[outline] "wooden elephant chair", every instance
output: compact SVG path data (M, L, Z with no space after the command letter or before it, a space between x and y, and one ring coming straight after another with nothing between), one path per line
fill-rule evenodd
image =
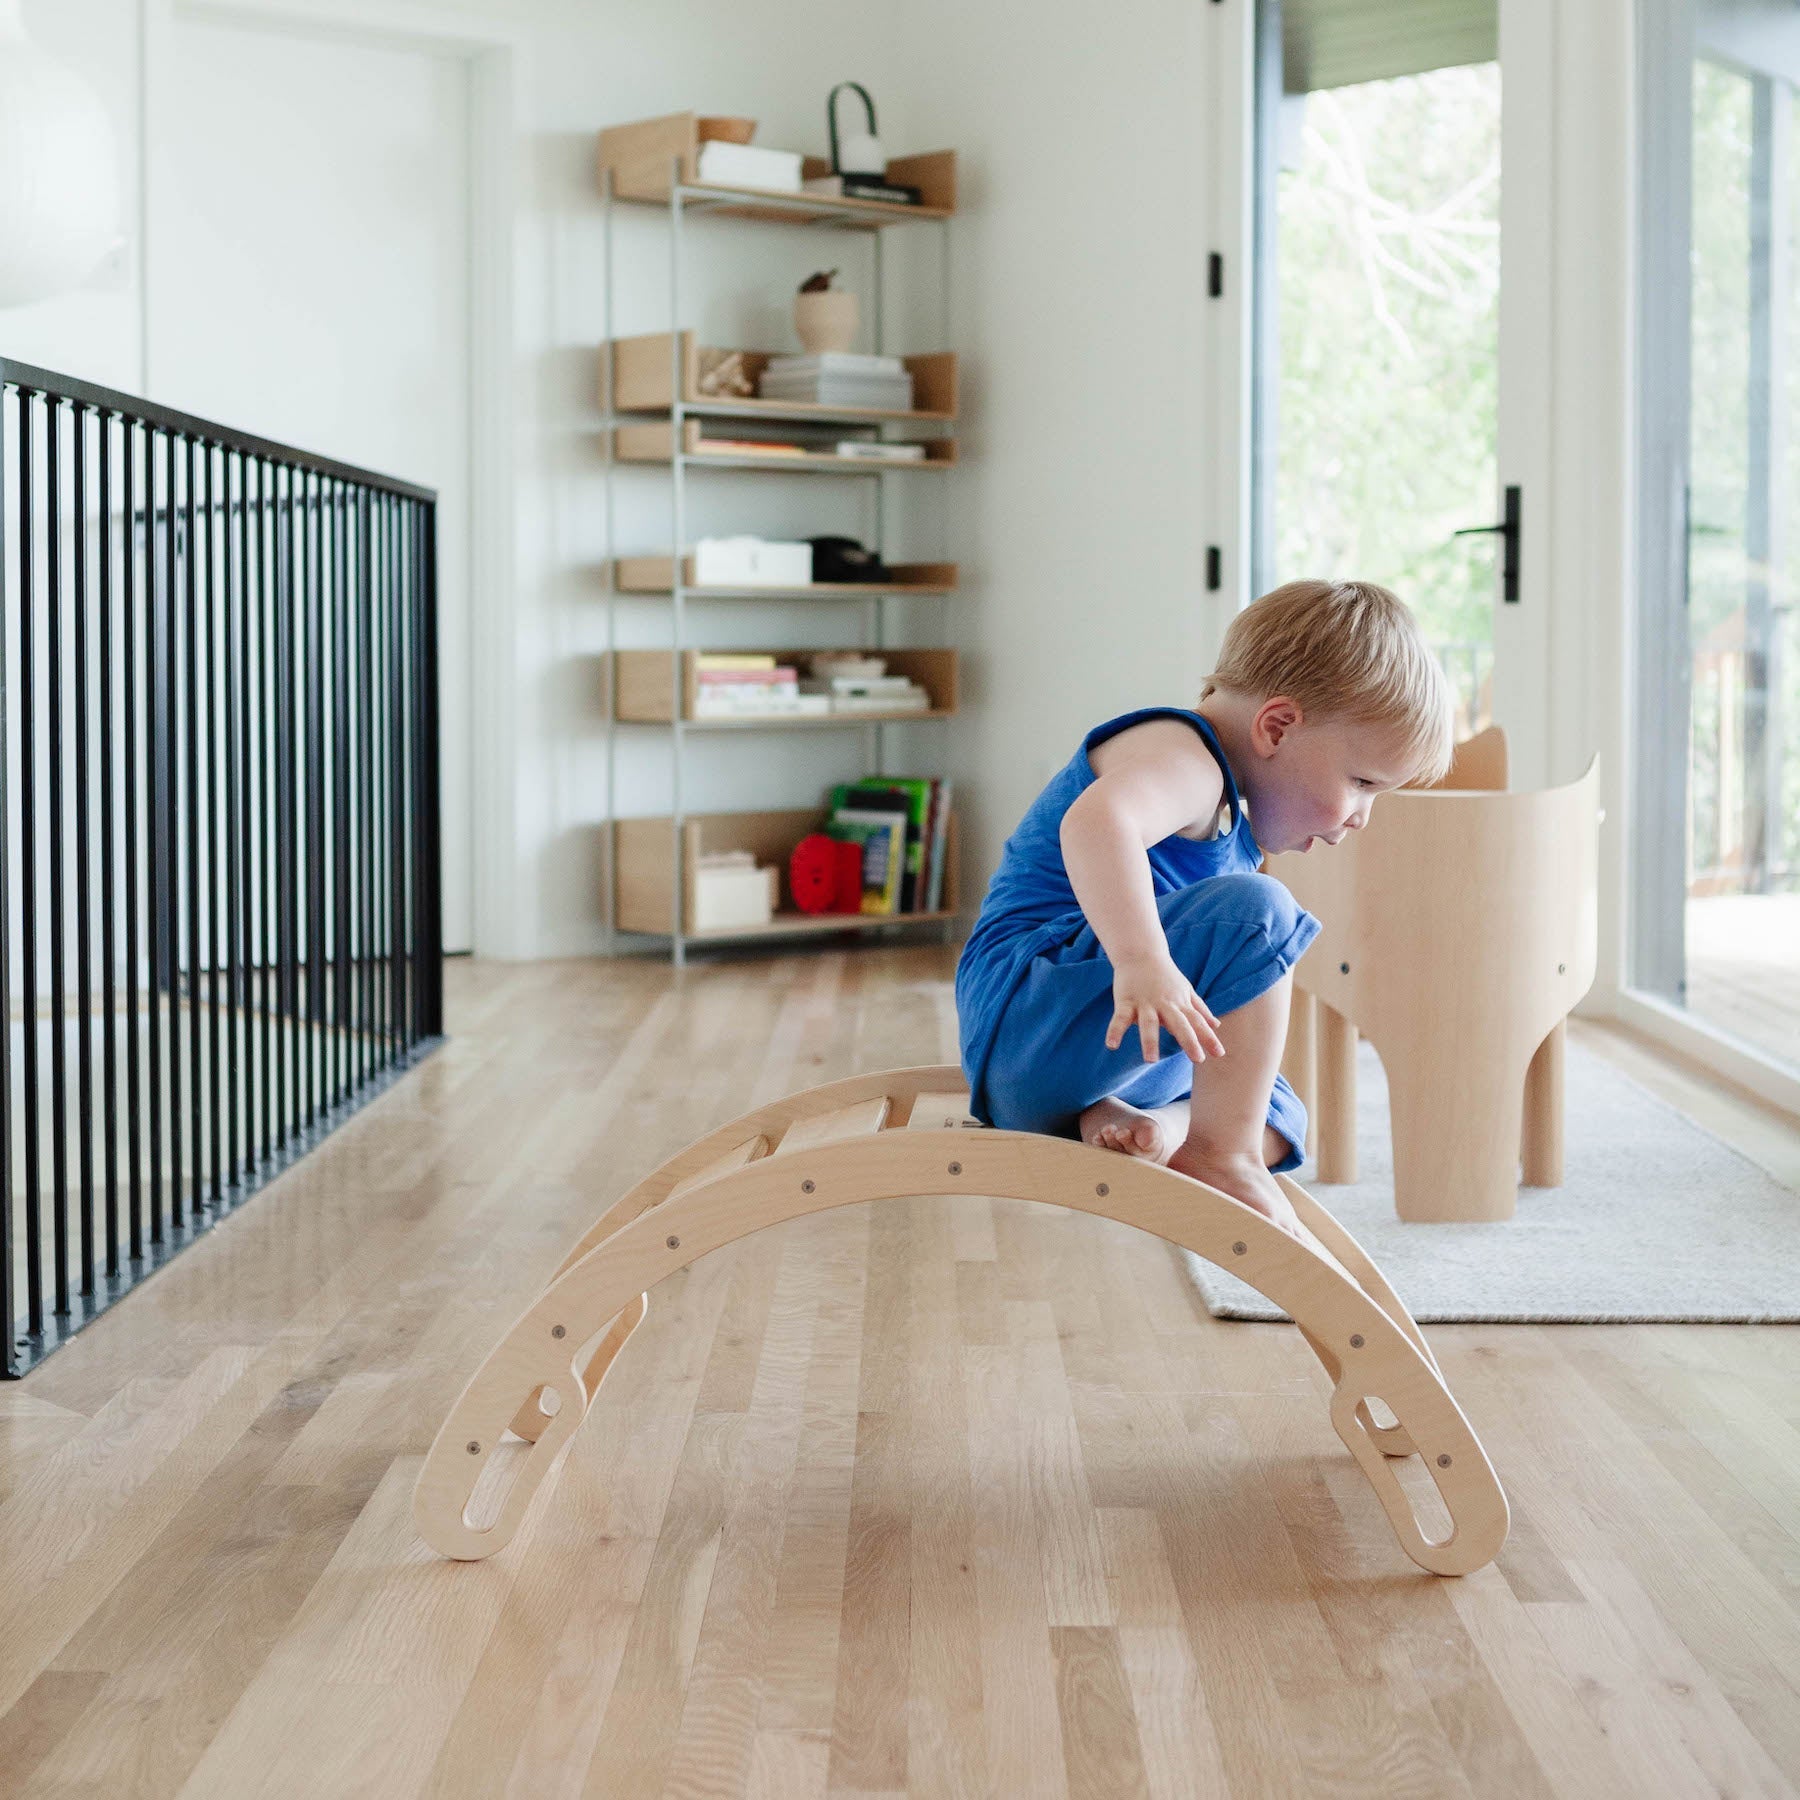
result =
M415 1491L414 1522L425 1541L448 1558L481 1559L506 1545L554 1461L591 1406L601 1379L646 1311L649 1289L699 1257L769 1225L839 1206L903 1196L974 1195L1052 1202L1134 1225L1203 1256L1257 1288L1289 1313L1333 1382L1330 1421L1370 1481L1406 1554L1428 1572L1466 1574L1495 1558L1508 1532L1508 1504L1486 1454L1451 1395L1418 1327L1370 1260L1333 1217L1296 1183L1278 1176L1302 1224L1304 1242L1232 1197L1160 1165L1057 1137L979 1127L967 1112L967 1086L955 1065L904 1069L835 1081L765 1106L708 1133L631 1188L576 1244L546 1288L491 1351L450 1411L426 1458ZM1452 1521L1448 1536L1429 1541L1389 1460L1420 1455ZM477 1483L509 1430L532 1446L495 1471L479 1525L468 1516ZM1378 1424L1370 1400L1380 1400L1396 1423Z
M1359 1033L1374 1042L1388 1079L1397 1214L1409 1221L1495 1221L1513 1217L1521 1162L1527 1185L1560 1186L1563 1166L1563 1072L1566 1016L1593 983L1597 952L1598 764L1566 787L1508 793L1505 735L1492 727L1459 746L1451 771L1436 788L1386 794L1361 829L1334 850L1271 857L1266 865L1323 924L1320 935L1297 966L1283 1071L1313 1115L1319 1181L1355 1181L1355 1047Z

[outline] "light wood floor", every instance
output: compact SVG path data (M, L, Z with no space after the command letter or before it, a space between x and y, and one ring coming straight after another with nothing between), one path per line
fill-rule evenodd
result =
M10 1796L992 1795L1765 1796L1800 1793L1800 1333L1789 1327L1430 1326L1431 1344L1510 1492L1514 1530L1500 1562L1460 1581L1415 1569L1328 1422L1323 1372L1291 1326L1214 1321L1198 1308L1168 1245L1099 1219L1020 1203L897 1201L802 1219L705 1258L663 1286L518 1539L488 1563L444 1564L413 1539L408 1502L423 1450L465 1378L603 1204L700 1129L795 1088L870 1067L956 1059L949 948L924 946L664 964L452 965L449 1046L311 1158L0 1399L0 1789ZM1590 1029L1587 1040L1640 1066L1791 1180L1800 1166L1795 1132Z

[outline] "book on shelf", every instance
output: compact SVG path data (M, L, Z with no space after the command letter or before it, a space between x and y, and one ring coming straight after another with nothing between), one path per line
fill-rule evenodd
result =
M800 404L905 412L913 410L913 383L910 375L872 379L824 376L777 380L765 375L759 383L758 394L761 399Z
M804 178L803 190L824 197L876 200L905 205L921 205L923 199L922 190L916 185L889 181L883 177L849 174L832 174Z
M867 440L841 440L833 448L833 453L840 457L860 460L894 462L918 462L926 459L926 446L918 443L878 442Z
M718 671L773 670L777 667L777 660L773 653L738 653L698 651L695 655L695 667L698 672Z
M904 875L906 819L904 810L881 807L860 807L836 806L825 828L826 835L859 844L863 853L863 886L861 912L866 915L891 915L903 910L902 885Z
M825 374L840 375L897 376L905 373L904 361L896 355L861 353L842 351L828 351L816 353L793 355L771 355L764 367L764 377L811 376Z
M828 698L801 694L791 691L765 693L746 698L724 697L709 693L697 697L693 716L697 719L828 716L831 711Z
M834 818L847 808L897 811L906 820L903 842L904 869L896 911L907 913L920 910L926 872L923 857L926 825L930 802L930 781L920 778L873 777L857 783L838 784L830 790L829 801Z
M932 782L934 788L928 859L929 869L928 893L925 910L935 912L942 910L947 846L948 821L952 787L952 779L945 777Z
M833 714L882 714L906 712L929 712L931 708L929 691L913 685L903 692L868 694L833 694L825 697Z
M696 669L696 680L702 686L764 685L777 684L793 687L798 680L797 670L790 666L769 665L755 668L715 668L702 666Z
M813 453L807 445L785 440L757 439L703 436L695 441L695 454L708 455L743 455L800 457Z

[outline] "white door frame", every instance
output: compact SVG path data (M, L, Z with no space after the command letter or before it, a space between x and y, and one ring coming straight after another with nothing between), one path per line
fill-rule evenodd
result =
M157 245L150 215L151 174L161 136L156 126L176 18L370 46L418 50L464 62L468 81L465 152L470 178L467 245L469 443L468 634L470 681L466 711L472 735L469 816L472 946L476 953L514 958L531 952L529 922L520 903L514 772L518 754L514 634L514 462L515 396L510 371L513 336L513 256L515 129L526 72L524 42L517 30L485 22L464 26L415 5L376 0L139 0L140 62L138 233L141 251L140 389L149 389L156 340L150 272Z
M1497 607L1496 644L1517 672L1506 691L1496 679L1496 712L1508 725L1516 787L1570 782L1599 754L1602 798L1598 972L1583 1012L1609 1017L1623 988L1625 775L1635 451L1631 372L1634 319L1634 0L1500 0L1506 166L1502 176L1503 344L1530 380L1502 376L1499 488L1515 482L1523 488L1522 599L1518 608ZM1249 598L1252 329L1254 0L1221 0L1211 7L1214 87L1202 100L1219 123L1205 230L1226 258L1226 283L1210 319L1206 410L1208 535L1224 545L1219 631ZM1535 88L1537 104L1519 104Z

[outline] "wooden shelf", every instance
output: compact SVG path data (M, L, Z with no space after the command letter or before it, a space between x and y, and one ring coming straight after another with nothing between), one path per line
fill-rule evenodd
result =
M957 358L954 352L927 353L900 359L913 376L914 409L905 411L830 406L708 394L699 388L702 375L733 351L698 344L692 331L682 330L678 348L669 332L615 339L602 353L610 352L612 379L611 403L615 413L670 412L674 403L671 391L672 359L678 353L680 366L680 402L685 412L704 417L764 418L794 422L942 424L955 421L959 402ZM746 377L756 383L774 352L741 351ZM608 399L602 380L601 403Z
M953 716L957 708L958 655L954 649L884 649L847 652L881 656L892 674L905 675L927 690L932 703L928 710L883 713L785 714L696 718L697 649L682 650L683 725L689 729L840 728L875 723L900 723ZM663 650L622 650L612 653L614 717L623 723L671 724L672 651ZM771 654L784 665L830 649L826 646L774 649L758 646L757 653Z
M839 455L829 451L806 451L799 455L778 452L708 451L704 426L697 417L683 420L683 460L688 466L745 469L786 473L853 473L858 475L945 472L958 460L955 439L940 438L923 441L924 458L907 461L870 459ZM669 465L674 431L669 420L643 424L623 424L614 428L614 454L620 462Z
M823 809L690 815L682 821L684 934L698 942L879 929L952 920L957 916L959 864L958 817L953 804L946 824L945 871L940 910L886 915L803 913L794 908L786 877L787 862L799 839L822 828ZM617 819L613 825L614 921L620 930L668 937L672 906L674 834L670 817ZM750 850L762 864L774 863L781 869L783 908L768 924L694 932L691 925L694 867L701 854L736 849Z
M692 581L692 557L684 558L684 586L689 595L705 598L758 599L863 599L873 597L941 597L956 593L959 567L956 563L890 565L890 573L900 578L890 583L819 583L790 587L746 586L695 586ZM618 558L615 563L615 585L621 593L667 595L672 593L673 558L666 556Z
M888 180L921 189L920 206L876 200L831 198L798 190L728 186L698 181L698 116L687 111L606 129L598 135L598 172L611 171L616 199L667 206L675 193L683 209L694 208L713 214L780 224L831 224L866 230L924 220L940 221L954 216L956 201L956 154L947 150L888 160L885 171ZM821 158L803 158L803 179L830 173L829 164Z

